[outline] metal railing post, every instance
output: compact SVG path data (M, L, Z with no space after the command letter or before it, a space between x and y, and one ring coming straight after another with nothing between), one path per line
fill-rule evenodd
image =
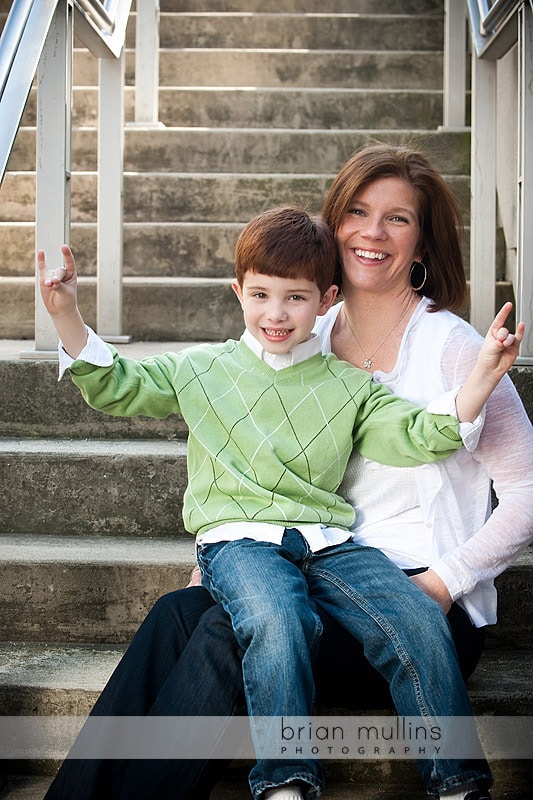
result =
M135 120L133 125L144 127L164 127L159 121L159 27L160 13L159 0L137 0L136 16L135 77Z
M464 128L466 115L465 103L466 99L466 13L464 0L445 0L445 15L443 101L443 129Z
M495 305L496 261L496 148L496 62L492 60L478 59L474 51L472 59L472 135L471 158L471 249L470 262L471 324L481 333L485 335L494 317Z
M59 265L61 258L60 248L63 243L69 243L70 227L71 163L72 52L73 42L72 8L69 2L58 2L40 59L38 70L37 115L36 192L36 250L44 249L49 265ZM37 286L35 312L35 352L31 355L46 354L57 349L57 335L43 304Z
M99 58L99 105L98 150L97 275L97 332L108 341L127 341L128 337L122 337L122 268L123 246L123 163L124 141L124 87L125 57L123 48L119 58Z
M531 256L533 249L533 159L531 140L533 129L533 87L531 83L533 58L533 15L531 7L524 3L519 10L519 122L518 165L518 238L516 298L517 310L517 319L526 321L526 332L521 347L520 363L533 364L533 271Z

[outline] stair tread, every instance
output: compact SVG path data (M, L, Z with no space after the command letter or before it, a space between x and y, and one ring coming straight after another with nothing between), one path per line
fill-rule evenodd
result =
M195 562L194 547L194 536L187 539L164 539L136 537L90 536L68 537L37 534L0 534L0 563L34 563L105 564L182 565L193 566Z
M77 644L26 642L0 642L0 686L29 686L43 688L101 690L124 652L126 646L118 644ZM473 701L484 696L499 698L505 696L531 697L533 692L531 651L501 650L485 650L475 673L468 681L469 694Z
M327 795L328 800L421 800L424 796L424 789L415 779L412 786L407 785L385 786L380 784L355 783L351 781L335 783L328 782ZM51 782L51 777L36 777L16 775L9 777L7 788L0 795L0 800L42 800ZM223 781L214 790L211 795L212 800L242 800L249 795L245 779L237 781ZM492 793L495 800L530 800L530 796L525 791L513 788L511 780L508 786L503 785L499 781L497 794Z

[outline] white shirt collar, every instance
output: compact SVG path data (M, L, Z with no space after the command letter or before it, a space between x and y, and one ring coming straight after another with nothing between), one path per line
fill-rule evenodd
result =
M257 339L246 329L242 335L242 339L249 348L263 361L276 370L282 369L302 362L321 352L320 339L315 333L311 333L310 338L304 342L298 344L292 348L286 354L272 354L265 350Z

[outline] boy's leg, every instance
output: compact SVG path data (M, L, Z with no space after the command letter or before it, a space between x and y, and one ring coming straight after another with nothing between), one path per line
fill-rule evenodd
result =
M257 762L249 775L253 796L258 799L267 789L298 782L305 786L310 797L321 791L323 780L320 763L314 759L274 759L262 756L263 746L267 747L270 741L280 742L280 718L285 715L305 717L311 713L314 697L312 658L320 637L321 624L315 609L309 600L306 582L298 565L309 554L309 547L299 532L291 529L286 532L280 545L246 539L199 547L198 558L206 585L230 615L237 639L244 652L242 667L245 692Z
M472 713L465 685L458 666L457 657L446 618L437 603L425 595L381 551L349 543L315 554L306 570L311 596L333 617L363 643L367 659L387 679L397 712L403 716L420 716L430 724L432 719L450 717L470 718ZM482 758L469 758L465 750L465 759L421 759L418 763L430 793L434 795L472 781L478 781L480 788L488 788L492 781L487 762ZM469 733L473 746L478 744L472 719Z
M323 631L316 660L313 668L316 690L316 701L321 706L331 706L361 711L366 709L389 708L393 706L387 681L369 663L365 657L363 644L357 640L337 622L319 605L317 609L323 623ZM486 631L475 627L464 610L455 602L446 616L449 624L462 675L465 680L473 673L482 655Z

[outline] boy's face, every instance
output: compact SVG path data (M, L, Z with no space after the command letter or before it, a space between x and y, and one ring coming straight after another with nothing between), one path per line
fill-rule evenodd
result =
M232 286L241 303L246 327L260 343L266 351L275 354L284 354L296 345L307 340L315 323L316 317L325 314L334 301L337 293L337 286L331 286L322 298L316 284L304 278L282 278L249 271L245 273L242 288L235 279Z

